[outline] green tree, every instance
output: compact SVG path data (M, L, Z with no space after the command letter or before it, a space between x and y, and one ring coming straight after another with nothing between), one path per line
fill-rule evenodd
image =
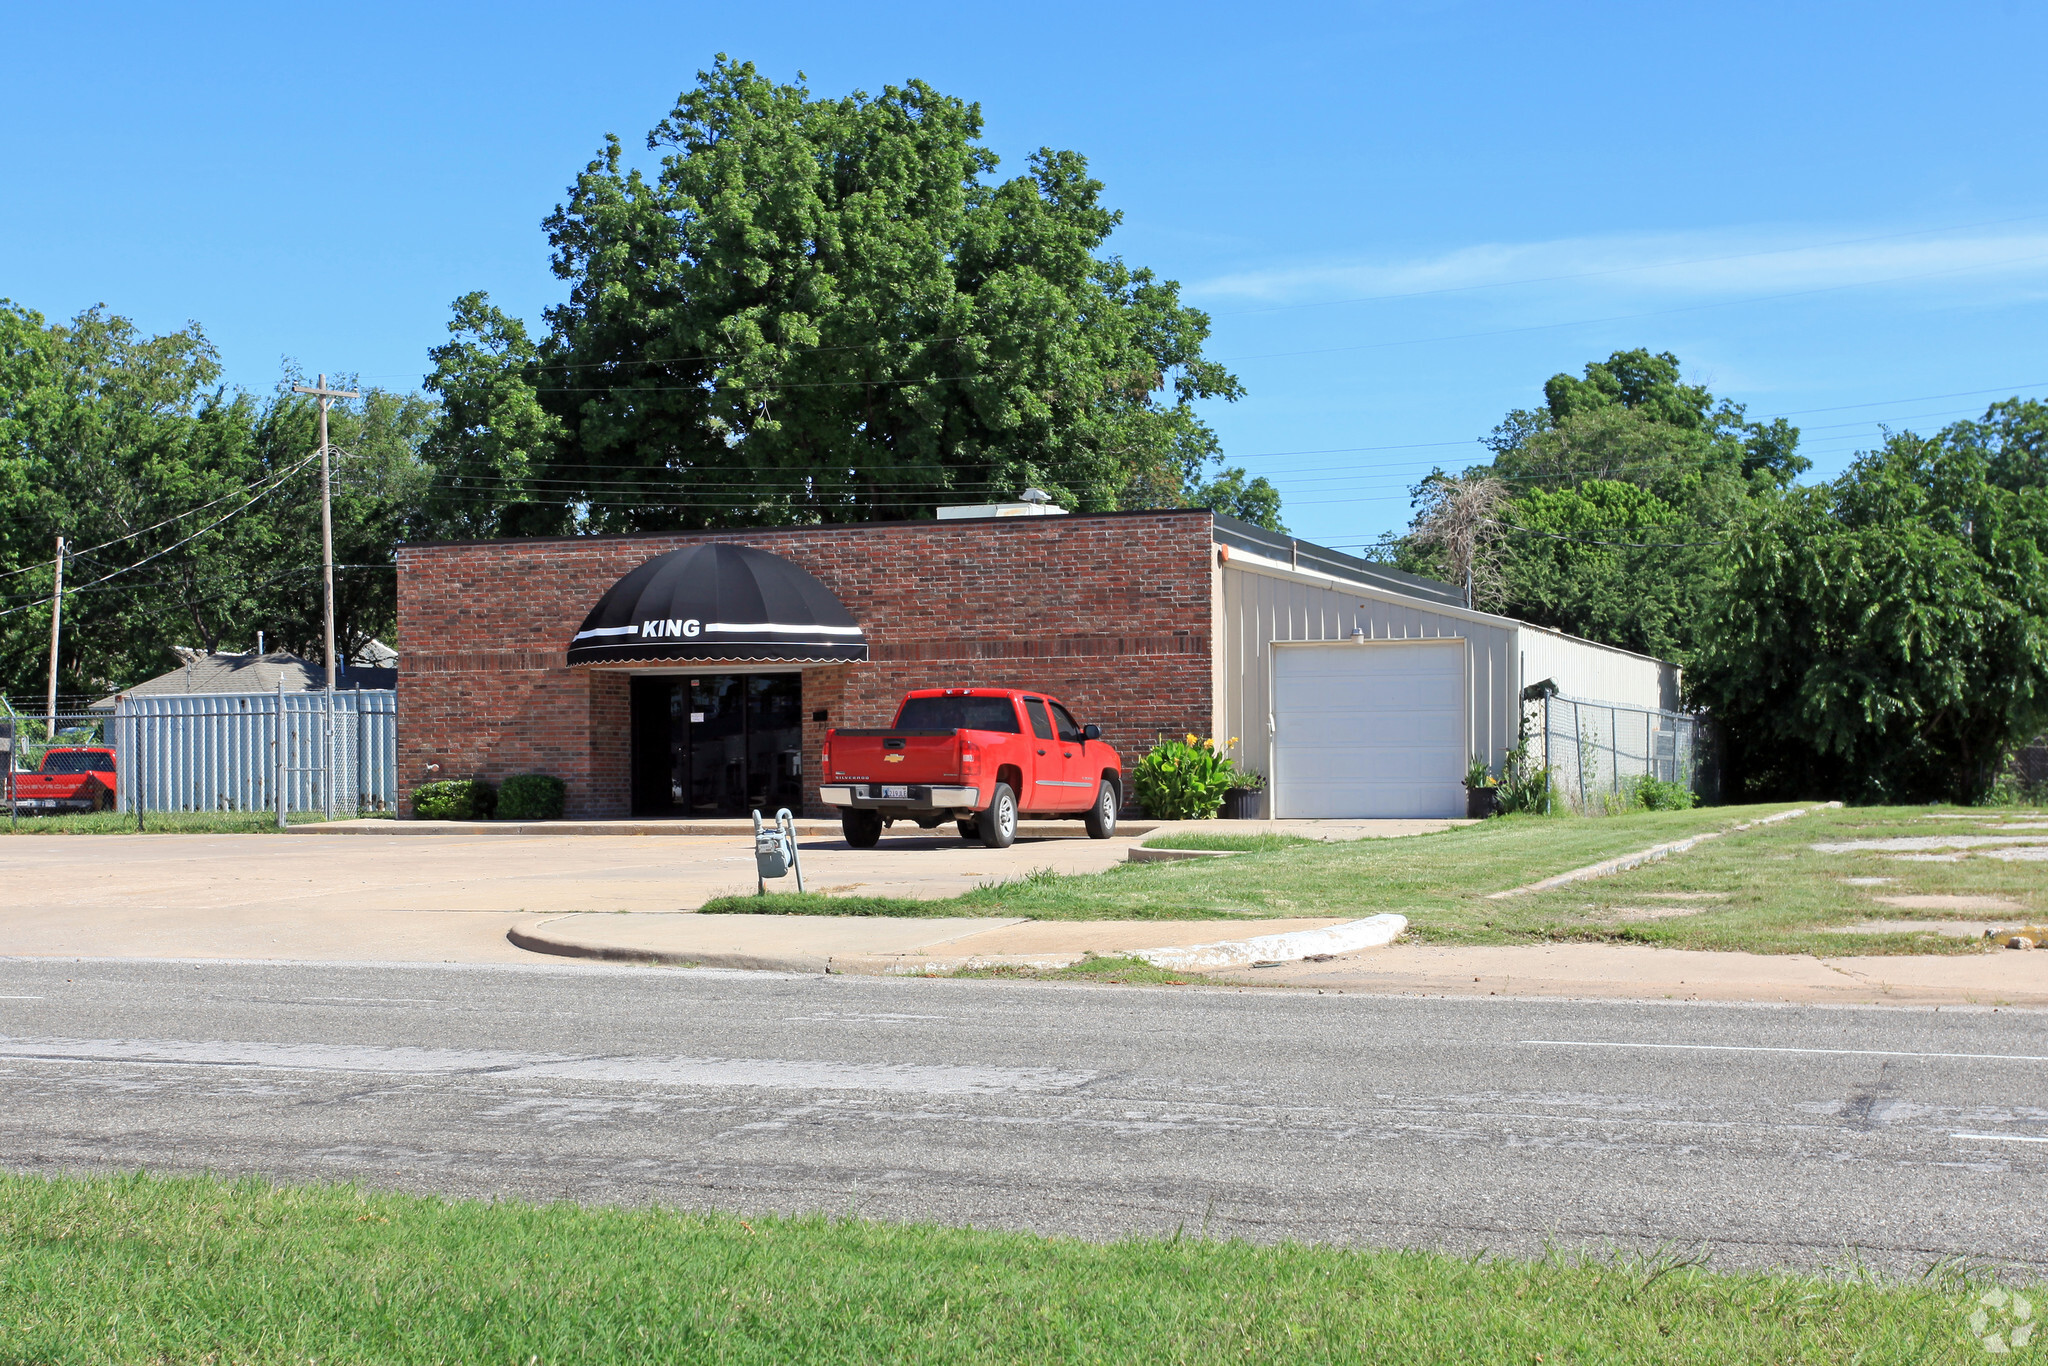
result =
M721 56L646 139L659 168L629 169L619 140L610 137L545 225L569 299L548 313L549 335L537 347L475 295L458 304L458 340L437 354L434 378L456 432L431 444L438 469L476 470L521 504L497 514L506 529L611 531L928 515L934 503L1007 496L1034 485L1081 510L1185 502L1201 493L1217 444L1193 405L1240 394L1238 380L1202 355L1207 316L1180 303L1177 286L1102 251L1118 220L1078 153L1041 149L1022 176L996 180L978 108L919 83L826 99ZM1206 495L1272 517L1278 495L1226 478Z
M175 644L206 650L248 648L262 629L280 646L319 657L319 513L312 401L288 394L290 378L267 400L218 386L218 357L197 326L153 338L97 307L62 325L0 302L0 685L16 696L40 696L47 665L53 542L61 533L69 544L59 690L72 694L113 690L176 665ZM336 555L338 639L346 649L390 631L396 609L391 547L417 517L429 480L416 451L434 412L426 399L374 391L334 410Z
M1716 607L1722 578L1720 539L1754 502L1774 496L1808 466L1797 453L1798 431L1783 420L1750 422L1741 407L1683 380L1677 356L1635 348L1586 365L1581 376L1557 374L1544 385L1544 407L1510 412L1488 439L1493 462L1470 472L1498 478L1514 495L1498 512L1499 592L1479 605L1588 638L1685 663L1692 657L1701 624ZM1396 548L1396 562L1417 573L1450 576L1446 555L1412 533ZM1431 485L1427 480L1415 490L1418 509L1424 511Z
M1694 697L1711 709L1725 741L1730 779L1749 796L1839 795L1872 802L1981 799L2011 749L2048 725L2048 492L2038 476L2014 479L2013 439L1985 443L1984 433L2019 413L2003 404L1981 424L1959 424L1930 439L1898 433L1833 483L1758 502L1733 538L1720 610L1711 617L1692 679Z

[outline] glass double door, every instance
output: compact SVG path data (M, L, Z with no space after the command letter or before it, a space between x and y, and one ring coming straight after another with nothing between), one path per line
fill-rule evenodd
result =
M636 815L707 817L745 816L756 810L769 817L779 807L802 810L802 694L800 673L635 677L631 681L634 810Z

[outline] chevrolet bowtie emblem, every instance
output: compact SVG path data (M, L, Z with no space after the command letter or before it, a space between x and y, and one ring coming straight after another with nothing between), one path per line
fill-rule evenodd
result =
M903 761L904 756L900 754L888 754L884 756L885 762L894 763L899 763Z

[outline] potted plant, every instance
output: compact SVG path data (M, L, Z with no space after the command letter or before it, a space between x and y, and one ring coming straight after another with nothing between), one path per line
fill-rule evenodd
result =
M1249 770L1240 770L1236 775L1232 786L1225 792L1221 811L1222 819L1260 820L1263 815L1265 780L1262 774Z
M1483 819L1499 814L1499 785L1485 758L1474 755L1463 783L1467 791L1467 818L1472 819Z

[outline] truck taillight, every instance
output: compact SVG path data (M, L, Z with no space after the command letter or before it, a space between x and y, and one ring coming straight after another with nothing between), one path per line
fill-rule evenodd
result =
M832 772L831 763L831 752L829 743L821 748L821 771L826 778L830 777Z
M975 765L978 760L978 752L974 745L963 741L960 752L960 761L963 767Z

